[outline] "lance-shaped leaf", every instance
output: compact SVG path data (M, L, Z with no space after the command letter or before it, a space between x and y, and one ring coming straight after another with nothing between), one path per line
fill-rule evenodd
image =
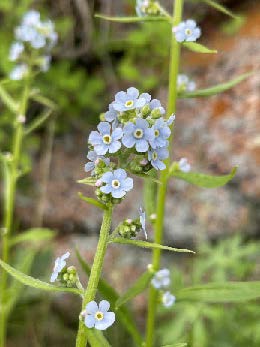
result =
M204 285L191 287L180 290L177 296L177 300L193 301L209 303L225 303L240 302L258 299L260 298L260 281L250 282L236 282L214 283L209 283Z
M52 239L55 236L56 232L47 228L32 228L18 235L13 237L10 241L10 245L15 245L22 242L30 242L37 243L48 240Z
M165 16L157 16L135 17L137 16L129 17L131 16L123 17L124 16L117 17L113 17L100 14L95 14L95 17L98 18L110 21L122 23L131 23L147 21L147 22L152 21L170 21L168 20L170 19Z
M16 114L18 110L18 105L14 100L8 93L4 88L1 82L0 85L0 98L4 104L8 107L8 109Z
M96 180L94 177L87 177L81 180L78 180L77 183L86 184L86 185L95 186Z
M122 305L118 310L116 314L119 322L123 325L126 330L131 335L137 346L142 346L142 338L137 328L135 320L133 316L126 306ZM119 298L119 295L114 288L109 285L104 279L100 278L98 286L98 289L103 298L107 299L111 304L114 308L116 302ZM76 254L84 272L89 276L91 271L91 267L87 264L80 254L78 250L76 250Z
M208 5L225 14L233 18L238 18L238 16L236 15L228 9L222 5L218 2L213 0L200 0L202 1Z
M209 54L213 54L217 53L217 50L214 50L210 49L203 45L195 42L183 42L182 45L192 51L198 53Z
M111 347L111 346L107 340L104 336L102 332L95 329L88 329L88 340L90 344L90 346L95 347Z
M6 263L1 260L0 261L0 266L6 271L13 277L23 284L34 288L43 290L47 291L66 292L67 292L80 295L83 292L76 288L68 288L55 286L50 284L34 278L23 273L12 267Z
M84 196L80 191L78 194L78 195L80 199L90 204L103 210L106 210L107 209L106 205L103 204L95 199Z
M179 99L180 98L188 98L205 97L215 95L223 92L230 89L235 86L241 82L245 79L252 75L252 72L248 73L246 73L242 75L241 75L234 79L227 82L203 89L199 89L192 92L182 92L178 94Z
M176 169L170 170L170 176L173 176L179 178L197 186L205 188L215 188L223 186L229 182L235 175L238 167L234 167L231 172L230 174L226 175L218 176L214 176L198 173L192 172L188 172L186 173Z
M122 238L118 237L120 238L115 238L111 239L110 243L116 243L123 244L132 245L144 248L155 249L167 250L170 251L182 253L195 253L194 251L186 249L173 248L173 247L166 246L155 243L151 243L146 241L139 240L135 240Z
M126 292L121 296L119 298L116 302L115 304L115 308L117 309L127 302L131 300L139 294L141 293L149 286L151 278L152 278L154 274L152 272L148 271L146 271L146 272L142 274Z

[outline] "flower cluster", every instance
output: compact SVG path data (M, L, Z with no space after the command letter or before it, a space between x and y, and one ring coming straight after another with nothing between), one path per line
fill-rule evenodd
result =
M196 88L196 83L187 76L188 75L183 74L179 74L177 80L177 86L178 92L191 92L195 90Z
M136 12L139 17L150 16L158 16L162 15L159 3L155 1L149 0L137 0L136 3Z
M113 102L109 105L109 109L104 115L104 119L98 125L96 130L91 132L88 140L89 146L89 152L87 157L90 161L85 166L85 171L91 171L91 175L96 179L96 185L98 188L96 192L99 199L106 203L109 201L109 197L116 199L120 199L124 197L126 193L133 188L133 182L132 178L127 177L127 171L136 174L144 174L153 168L157 170L164 170L166 166L163 161L169 157L168 146L168 140L171 134L171 125L176 117L172 115L169 119L164 119L165 111L158 99L152 99L148 93L140 94L136 88L132 87L125 92L121 91L116 94Z
M179 42L193 42L197 40L201 35L201 30L197 25L195 21L191 19L189 19L181 23L175 27L173 27L173 32L178 43Z
M11 72L9 77L14 80L22 80L28 73L29 69L29 65L42 71L47 71L49 68L51 58L50 51L53 48L57 41L58 37L54 27L54 23L50 20L42 21L39 12L32 10L25 14L20 25L15 28L15 37L16 41L10 46L9 59L13 62L17 62L17 64ZM31 53L38 51L37 55Z
M172 306L175 302L176 299L174 295L173 295L168 291L164 290L169 286L171 282L170 275L170 271L167 269L162 269L157 272L156 272L151 281L152 286L156 289L161 291L161 301L164 307L168 308Z

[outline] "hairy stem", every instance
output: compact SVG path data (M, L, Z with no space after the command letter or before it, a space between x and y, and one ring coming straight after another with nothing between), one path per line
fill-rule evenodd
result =
M103 219L100 231L100 234L96 252L95 255L94 260L89 278L88 285L83 297L82 310L84 310L87 303L95 299L95 296L97 291L98 285L102 270L105 255L109 238L109 234L111 225L112 215L112 207L110 207L104 211ZM80 320L78 332L76 342L76 347L86 347L88 336L88 329L84 324L84 322Z
M175 36L172 34L170 55L169 76L169 81L168 104L167 113L168 117L176 111L177 91L177 80L179 67L180 51L180 44L175 40ZM164 223L165 205L167 188L170 159L166 162L167 168L161 173L160 182L157 199L157 206L156 211L157 217L155 225L155 242L161 244L163 240L163 231ZM154 346L154 333L156 309L158 300L158 291L151 286L149 290L147 323L146 330L146 347L150 347ZM175 0L174 3L173 26L177 25L181 22L183 5L183 0ZM153 259L152 264L155 271L158 271L160 267L161 253L161 249L153 249ZM170 145L169 152L171 148L172 141L169 141Z
M4 165L4 225L2 237L2 260L7 263L9 262L9 240L13 225L13 220L15 200L18 172L19 167L23 136L23 122L19 120L15 119L12 152L11 150L10 157ZM1 305L0 316L0 347L4 347L6 342L7 314L5 307L7 299L7 274L3 269L1 273L0 292ZM26 112L29 94L29 76L26 81L17 116L25 116Z

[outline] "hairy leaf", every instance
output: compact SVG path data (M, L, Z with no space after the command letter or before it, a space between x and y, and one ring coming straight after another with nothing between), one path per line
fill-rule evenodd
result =
M103 210L106 210L107 209L106 205L103 204L95 199L84 196L80 191L78 194L78 195L80 198L82 200L90 204Z
M113 17L100 14L96 14L95 17L98 18L110 21L122 23L130 23L148 21L168 21L170 20L166 17L162 16L162 17L157 16L151 17L153 16L139 17L129 17L131 16L125 17Z
M183 42L182 45L190 50L194 52L206 54L213 54L217 53L217 50L213 50L208 48L201 44L194 42Z
M12 267L6 263L1 260L0 261L0 266L6 271L13 277L25 285L38 289L40 289L48 291L67 292L81 295L82 293L79 289L75 288L68 288L55 286L50 284L34 278L23 273Z

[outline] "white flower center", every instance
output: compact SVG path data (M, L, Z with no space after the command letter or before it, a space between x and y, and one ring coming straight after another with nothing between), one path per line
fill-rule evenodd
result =
M152 154L152 158L154 161L157 160L158 156L157 152L153 152ZM160 274L159 277L161 277Z
M158 137L160 134L160 132L157 128L154 132L155 137Z
M188 28L186 29L185 30L185 34L189 36L190 35L192 34L192 30Z
M139 128L137 128L134 132L134 137L138 139L141 139L143 136L143 130Z
M107 134L103 136L103 143L108 145L109 144L112 142L112 137L108 134Z
M105 315L101 312L99 311L95 313L95 318L100 321L101 320L103 320L104 316Z
M115 179L116 180L112 180L112 186L114 189L118 189L119 188L121 184L120 184L119 180Z
M129 108L133 106L134 104L133 100L129 100L125 102L125 107Z

